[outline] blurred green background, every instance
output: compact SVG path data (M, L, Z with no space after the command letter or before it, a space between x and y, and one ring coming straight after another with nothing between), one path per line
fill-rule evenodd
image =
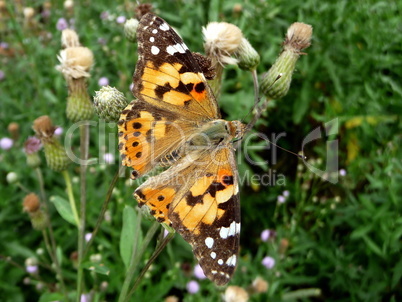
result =
M224 21L236 24L261 56L261 62L257 70L260 76L270 68L278 55L287 29L295 21L313 25L312 44L298 61L289 93L282 99L272 101L254 130L269 136L286 133L277 143L294 152L300 152L303 140L311 131L335 119L340 123L337 133L305 145L309 164L321 170L325 170L327 142L337 140L339 144L337 182L330 183L313 173L295 156L277 149L277 161L272 163L272 154L261 140L255 139L249 144L262 147L250 153L253 160L268 159L268 165L257 166L247 165L242 155L238 156L240 174L284 176L285 182L264 186L256 182L243 184L241 190L242 231L239 267L231 283L249 291L250 301L402 301L401 275L402 196L401 115L402 40L402 1L238 1L151 1L155 12L177 29L191 51L203 52L202 27L210 21ZM18 123L20 133L12 148L0 150L0 272L0 296L3 301L44 301L56 282L48 256L39 254L44 248L42 233L32 229L28 215L22 212L21 201L28 192L39 192L37 176L27 165L22 146L27 137L33 136L32 121L42 115L49 115L55 124L63 128L62 143L71 123L65 116L67 92L65 81L56 68L63 20L80 35L80 43L93 51L95 60L87 90L93 96L105 79L131 99L129 88L137 57L137 45L125 40L120 17L134 18L136 1L76 1L72 7L62 1L0 1L0 138L12 136L7 129L10 122ZM153 265L135 294L133 301L161 301L172 295L184 301L219 301L224 290L218 289L208 280L199 280L191 273L195 262L189 246L177 235ZM124 266L119 249L123 208L136 206L132 193L138 183L131 185L124 179L119 179L108 210L108 215L91 249L89 261L100 262L110 269L109 275L86 272L86 292L91 292L94 301L115 301L124 279ZM104 153L112 153L116 160L111 164L95 164L89 167L87 224L89 233L94 226L109 184L119 166L115 127L106 127L106 134L99 126L91 127L90 157L102 159ZM224 117L230 120L244 118L254 103L252 78L248 72L230 65L225 71L222 92L219 102ZM52 220L67 287L75 291L75 270L70 256L76 249L77 230L62 218L52 206ZM41 152L47 196L66 196L65 185L61 175L46 168L44 157ZM23 269L27 257L39 258L39 275L31 276ZM253 294L249 287L258 275L268 283L268 290ZM79 195L79 170L73 165L70 170L77 199ZM197 280L201 289L193 294L185 288L190 280ZM11 172L17 173L20 182L9 184L5 177ZM276 261L271 269L261 262L267 255ZM31 20L23 16L28 6L35 10ZM261 231L271 229L269 240L261 239ZM76 151L79 147L79 133L72 133ZM151 222L145 221L142 226L144 235ZM147 257L152 253L152 245L146 253ZM13 263L6 261L5 257L12 257Z

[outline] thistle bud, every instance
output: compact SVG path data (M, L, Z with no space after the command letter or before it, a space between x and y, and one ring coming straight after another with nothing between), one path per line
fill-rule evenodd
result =
M31 193L27 195L26 195L23 201L23 211L28 213L32 213L38 211L40 207L40 203L39 198L35 193Z
M246 302L249 300L249 296L246 290L238 286L228 286L225 291L225 292L223 296L223 301L228 302L236 301L237 302Z
M124 33L127 40L134 43L135 41L136 43L136 34L139 23L140 22L136 19L132 18L128 20L127 20L124 25Z
M238 60L238 65L241 69L246 70L252 71L256 69L260 61L260 57L256 50L253 48L249 41L245 38L243 38L241 43L235 54Z
M66 152L56 137L54 137L54 132L55 128L51 120L48 116L42 116L35 120L34 123L33 128L43 145L46 159L48 166L53 170L58 172L62 171L66 169L70 163L70 160L67 155Z
M116 122L120 119L120 115L123 110L129 103L122 92L118 91L116 88L108 86L103 86L100 90L95 92L94 103L95 110L99 117L109 122Z
M45 229L48 225L48 218L44 211L43 211L39 209L38 211L31 213L30 214L31 223L33 228L40 231Z
M93 114L93 107L87 91L87 86L86 79L90 76L89 71L93 64L93 53L88 48L76 46L74 47L68 47L60 52L58 58L61 64L55 67L56 69L63 73L68 85L69 93L66 112L67 116L71 121L75 122L83 120L87 120L91 118ZM76 43L76 42L64 40L63 43Z
M261 90L269 99L278 99L284 97L287 93L291 84L292 76L297 61L302 53L301 50L308 47L310 44L312 32L312 26L302 23L296 22L289 27L283 46L283 50L279 57L271 68L262 79Z

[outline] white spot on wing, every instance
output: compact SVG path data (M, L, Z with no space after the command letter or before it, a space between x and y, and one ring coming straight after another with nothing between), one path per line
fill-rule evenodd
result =
M157 55L160 51L161 50L157 47L156 46L152 46L151 48L151 52L153 55Z
M205 239L205 243L208 248L212 248L212 247L214 243L214 239L210 237L208 237Z
M228 237L229 229L230 228L222 227L220 230L220 237L224 239L226 239Z
M222 265L224 263L222 259L220 259L217 261L219 265Z
M210 255L212 259L215 259L216 257L216 253L215 252L211 252Z
M150 37L149 41L150 39L150 43L151 41L152 43L156 40L155 39L154 37Z
M225 239L229 236L233 236L240 233L240 223L237 223L234 221L233 220L229 227L222 227L220 230L220 237L224 239Z
M213 274L217 274L217 271L215 270L211 270L212 275Z
M237 261L237 259L236 255L233 255L227 259L226 264L230 266L235 266Z
M176 44L174 45L169 45L166 49L167 52L171 55L173 55L178 52L184 54L186 51L185 47L186 48L185 44Z
M155 34L159 31L157 29L153 29L152 32L154 34Z
M161 30L165 31L169 30L169 27L166 23L162 23L159 27Z

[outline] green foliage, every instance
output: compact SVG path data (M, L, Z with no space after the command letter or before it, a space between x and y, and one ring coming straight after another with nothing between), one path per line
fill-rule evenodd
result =
M313 44L298 61L289 92L283 99L271 101L253 131L263 135L244 139L237 158L241 178L245 180L241 188L242 230L239 266L231 284L248 289L258 275L269 283L268 292L250 294L250 301L324 300L329 301L398 301L402 299L402 243L402 188L401 137L402 87L400 1L264 1L252 0L238 5L230 1L154 1L155 11L177 29L191 50L203 52L201 28L209 21L226 21L237 25L260 55L261 61L257 69L260 76L276 61L288 26L296 20L313 25ZM26 137L33 136L32 121L42 115L49 115L55 124L64 128L61 143L71 134L73 154L79 155L79 131L67 133L72 125L65 115L67 92L65 81L56 69L61 33L55 27L59 18L73 19L81 44L93 50L95 62L88 85L90 94L99 89L98 78L107 77L110 83L132 100L129 87L137 56L136 45L124 39L123 26L115 21L118 15L133 17L135 3L102 1L75 2L73 15L69 14L60 1L52 1L49 18L39 16L45 1L25 1L24 5L35 8L34 26L25 26L21 5L10 1L0 17L0 41L10 45L0 53L1 69L6 76L0 82L0 137L10 137L6 127L12 122L19 123L20 135L10 150L0 150L0 271L7 272L0 276L0 295L3 301L60 301L65 295L55 285L59 282L42 233L32 229L28 214L22 212L21 202L26 194L33 191L42 197L38 172L27 167L22 147ZM132 193L138 184L130 184L125 170L117 181L103 221L83 263L85 287L83 292L92 294L94 300L117 301L135 245L134 233L138 215ZM193 270L195 261L188 244L177 235L146 272L131 301L160 301L172 294L185 301L218 301L224 292L207 280L198 280L201 288L197 294L189 294L185 284L194 279ZM75 299L77 232L63 177L45 166L44 154L40 154L45 195L50 198L49 210L57 252L69 298ZM95 117L90 127L90 157L93 164L88 166L86 232L91 233L94 229L110 184L118 168L116 126L101 123ZM254 100L252 76L248 73L232 66L225 69L220 105L225 120L249 119ZM303 148L309 165L325 171L327 151L326 143L337 138L339 144L339 168L346 172L334 183L327 182L309 170L302 160L269 145L263 136L292 151L300 151L304 138L317 127L322 127L336 117L340 125L337 135L313 141ZM69 167L76 201L80 199L80 175L78 165ZM26 258L37 258L40 273L30 275L25 270ZM139 264L139 272L151 255L160 239L151 241ZM151 223L143 220L138 235L142 244ZM275 259L275 266L269 270L260 263L267 255ZM18 184L7 184L6 175L12 171L19 175ZM262 241L259 236L264 229L275 230L267 241ZM103 153L111 153L116 158L112 165L103 161ZM261 164L253 165L245 160L246 155ZM104 11L109 11L109 18L99 18Z

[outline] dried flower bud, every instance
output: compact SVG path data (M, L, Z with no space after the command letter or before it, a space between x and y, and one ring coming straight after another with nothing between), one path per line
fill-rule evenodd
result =
M279 249L279 254L284 255L286 252L289 246L289 240L285 238L284 238L280 240Z
M165 298L164 302L179 302L179 298L175 296L171 295L173 296L169 296Z
M243 37L241 30L236 26L232 24L224 22L212 22L202 29L204 40L204 47L207 55L211 58L214 66L216 62L222 65L227 64L236 64L237 60L231 57L232 54L236 52L240 45L242 41Z
M26 7L23 9L23 13L24 17L26 20L31 19L33 18L35 14L35 10L31 7Z
M56 127L54 127L52 121L49 116L45 115L38 118L33 122L33 129L41 141L46 140L53 137L54 132Z
M282 52L274 64L262 79L261 86L261 90L266 97L272 99L278 99L283 97L288 93L296 63L301 53L301 50L309 46L312 33L312 27L309 25L301 23L295 23L290 26L284 43L284 47Z
M269 286L267 281L258 276L252 283L251 290L251 292L256 293L264 293L268 291L268 286Z
M312 26L304 23L299 22L295 22L289 27L284 43L284 49L288 49L301 54L301 50L305 49L311 45L312 30Z
M17 141L19 137L19 124L15 122L11 122L8 126L8 130L12 139L15 141Z
M34 193L30 193L24 197L23 204L23 211L28 213L32 213L38 211L40 207L40 201L38 196Z
M64 29L62 32L61 41L62 47L65 48L70 48L79 47L80 45L78 34L73 30L71 29Z
M136 16L137 19L139 20L146 14L152 11L153 9L153 5L150 3L142 3L138 5L135 10Z
M224 294L223 297L224 302L247 302L249 298L247 291L240 287L236 286L228 286L226 289Z
M69 47L59 52L58 60L62 63L55 68L64 74L64 78L77 78L88 77L90 76L89 71L93 64L93 55L92 51L88 48L84 47Z
M241 43L235 54L238 60L238 65L241 69L246 70L252 71L256 69L260 61L260 57L256 50L254 49L247 39L243 38Z
M124 33L127 40L134 43L135 41L136 43L136 35L139 22L137 19L132 18L128 20L127 20L124 25Z
M129 103L122 92L118 91L116 88L108 86L103 86L100 90L95 92L94 103L95 110L99 117L109 122L118 122L121 113L128 104Z
M63 5L65 10L70 14L72 14L74 10L74 1L72 0L66 0Z

